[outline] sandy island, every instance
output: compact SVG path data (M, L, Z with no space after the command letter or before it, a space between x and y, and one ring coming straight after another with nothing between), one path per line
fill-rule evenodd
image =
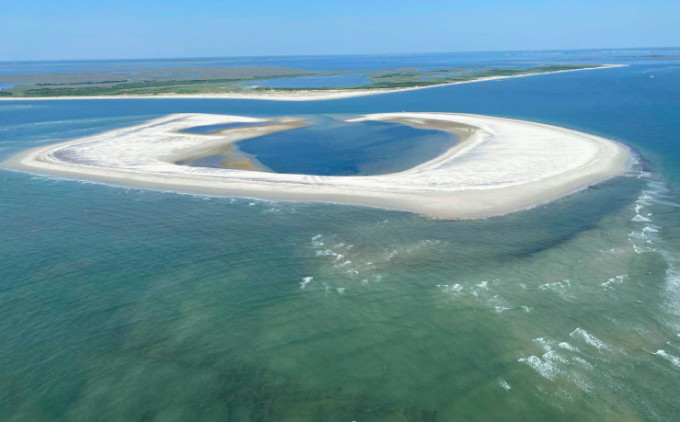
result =
M538 73L531 73L508 76L498 76L484 77L476 79L423 86L418 86L403 88L366 89L358 88L320 90L308 89L296 89L292 91L277 90L273 88L269 91L247 92L249 91L216 93L186 94L170 94L120 95L78 96L32 97L0 97L0 101L66 100L120 99L237 99L283 101L301 101L330 100L391 93L433 88L445 86L516 78L545 75L559 73L583 71L613 68L627 66L622 64L605 64L597 67L577 69L560 70Z
M625 173L634 160L626 147L607 139L559 127L517 120L476 115L441 113L392 113L367 115L350 121L372 120L397 122L417 127L450 131L458 136L459 142L439 157L402 172L369 176L319 176L178 165L178 161L242 140L281 130L288 130L304 124L300 119L292 118L273 121L245 117L202 114L174 114L136 126L111 131L81 139L37 148L23 152L3 163L4 167L35 173L176 191L258 198L271 200L316 201L361 205L414 212L438 218L467 219L497 216L528 208L554 200L606 179ZM262 122L258 125L233 128L207 135L177 131L196 126L222 124L232 122Z

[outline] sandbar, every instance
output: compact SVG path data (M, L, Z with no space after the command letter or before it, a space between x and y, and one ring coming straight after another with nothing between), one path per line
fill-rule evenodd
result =
M39 147L16 155L2 165L8 168L33 173L174 191L276 200L329 202L377 207L412 212L432 217L450 219L471 219L493 217L529 208L555 200L591 185L627 172L634 161L630 151L619 143L597 136L546 124L488 116L446 113L388 113L365 115L348 121L372 120L397 122L417 127L445 130L458 135L459 143L437 157L403 172L366 176L321 176L177 165L178 161L202 151L279 130L287 130L303 124L296 118L275 122L248 117L205 114L173 114L138 125L67 142ZM224 131L217 137L178 131L191 127L234 122L263 123Z

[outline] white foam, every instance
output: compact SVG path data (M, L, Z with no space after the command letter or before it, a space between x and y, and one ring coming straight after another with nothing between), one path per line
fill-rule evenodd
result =
M386 258L388 262L389 261L393 258L398 254L398 251L394 250L392 250L388 251Z
M576 373L571 373L570 378L576 385L580 389L585 392L591 392L592 390L592 385L583 378L580 374Z
M499 385L505 390L508 391L512 388L511 387L508 382L501 378L499 378L498 381Z
M638 232L636 231L632 231L629 235L630 237L635 238L641 240L648 240L647 236L646 235L643 231Z
M581 328L576 328L571 334L570 332L570 337L582 340L587 344L596 348L602 351L608 351L612 349L605 343L596 337L592 335L585 330Z
M548 352L552 350L556 347L557 343L557 342L549 338L543 337L538 337L538 338L531 340L534 342L540 345L544 352Z
M309 276L303 278L301 284L300 282L300 287L301 289L305 289L306 285L312 281L313 279L313 277Z
M346 266L352 263L352 261L348 260L345 261L337 264L334 264L334 267L339 268L345 267Z
M591 364L586 360L580 357L576 356L572 357L572 360L576 362L582 367L585 369L590 370L594 369L593 368L592 364Z
M448 293L448 292L456 294L458 294L462 292L463 288L464 287L457 283L453 285L444 284L436 285L436 287L440 288L443 292Z
M635 252L639 254L644 253L657 252L663 257L668 266L666 270L666 310L673 315L680 316L680 260L676 245L668 245L661 236L655 235L664 228L648 222L641 232L646 239L643 246L633 240L643 240L633 235L629 238ZM647 179L648 188L643 190L636 203L645 206L679 207L680 205L673 201L669 189L663 181L657 179L650 172L640 176ZM677 322L671 324L677 327Z
M650 222L651 220L650 218L643 216L639 214L635 214L637 215L630 221L637 222Z
M601 283L601 286L606 289L611 287L616 284L620 284L624 282L624 280L628 278L628 275L623 274L625 275L618 275L614 277L610 278L605 282Z
M648 225L643 228L642 231L646 233L647 232L656 233L659 231L659 227L652 224L653 225Z
M649 253L658 251L657 250L657 249L653 247L641 246L637 245L632 239L629 239L629 240L633 247L635 253L638 254Z
M614 254L612 255L617 255L622 253L626 251L625 250L621 248L612 248L606 251L601 249L598 251L605 253Z
M532 355L527 358L521 358L517 360L528 365L543 377L549 380L554 380L559 372L556 366L553 362L549 361L544 361L537 356Z
M542 356L544 360L554 362L558 362L564 364L568 364L568 360L559 354L554 350L551 350L547 352Z
M564 279L566 280L558 281L560 282L546 283L538 286L538 287L543 290L549 290L562 291L568 289L571 285L571 283L569 279Z
M576 347L566 342L561 342L557 344L559 348L573 352L580 352L580 350Z
M580 349L566 342L562 342L546 337L539 337L531 340L540 346L544 352L541 356L533 355L528 357L520 358L518 361L528 365L546 379L553 381L559 376L563 377L574 383L575 386L584 391L588 392L592 390L592 385L584 376L582 369L590 371L594 368L589 362L577 355L581 353ZM578 332L574 335L582 336L582 333ZM595 338L588 338L591 342Z
M677 357L670 354L663 350L657 350L654 354L661 357L665 359L675 366L679 368L680 368L680 358Z

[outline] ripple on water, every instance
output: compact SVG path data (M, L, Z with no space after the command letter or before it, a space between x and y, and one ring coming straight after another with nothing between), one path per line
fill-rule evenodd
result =
M607 345L607 344L585 330L581 328L577 328L572 332L570 333L570 337L584 341L585 343L602 351L610 351L611 347Z
M661 350L658 350L653 354L659 356L670 362L675 367L680 369L680 358L673 355L669 353L664 350L660 349Z
M605 289L610 289L614 287L616 285L622 284L628 277L629 276L625 274L623 275L618 275L609 279L601 284L601 286Z
M383 280L383 275L377 271L377 266L374 261L380 262L380 256L371 259L371 254L364 251L357 251L352 243L340 240L337 235L330 235L316 234L310 239L310 244L313 255L320 265L320 272L327 275L322 284L324 290L329 291L333 290L339 294L343 294L348 288L359 286L365 286L371 283L376 283Z
M670 190L665 183L651 173L641 172L639 178L646 180L646 187L635 202L634 209L636 215L631 220L643 227L630 233L629 240L636 254L657 253L661 255L668 265L665 276L666 281L667 301L667 309L673 314L680 315L680 255L666 243L660 235L664 229L661 223L655 220L655 214L662 214L668 210L678 208L680 204L674 202Z
M565 341L561 341L546 337L539 337L532 340L532 342L540 347L542 354L531 355L519 358L518 362L525 364L545 379L552 382L557 382L559 379L561 384L567 386L562 382L567 381L572 385L581 391L590 393L594 389L593 371L594 367L584 356L584 352L579 348ZM566 389L561 389L562 393L570 396Z

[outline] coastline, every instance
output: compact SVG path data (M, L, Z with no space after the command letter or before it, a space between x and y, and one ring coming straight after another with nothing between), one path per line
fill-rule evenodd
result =
M14 170L148 188L206 194L249 197L270 200L326 202L368 206L419 213L430 217L452 219L471 219L497 216L547 203L599 182L626 173L633 159L626 147L603 138L554 126L517 120L465 114L433 113L390 113L364 116L350 121L383 120L468 134L454 146L434 159L402 172L375 176L318 176L182 166L173 163L199 150L259 135L264 126L235 129L226 132L227 139L217 139L195 134L177 133L177 129L204 124L239 122L263 122L267 120L235 116L192 114L171 115L136 126L107 132L87 138L35 148L16 155L1 165Z
M97 96L67 96L45 97L0 97L0 101L40 101L63 100L100 100L123 99L225 99L248 100L285 101L315 101L340 99L402 92L425 89L436 88L446 86L508 79L581 71L607 69L628 66L623 64L605 64L598 67L562 70L539 73L532 73L510 76L495 76L463 81L452 82L433 85L401 88L355 89L322 90L304 89L297 90L293 92L273 90L269 92L249 93L244 92L204 94L172 94L150 95L119 95Z

